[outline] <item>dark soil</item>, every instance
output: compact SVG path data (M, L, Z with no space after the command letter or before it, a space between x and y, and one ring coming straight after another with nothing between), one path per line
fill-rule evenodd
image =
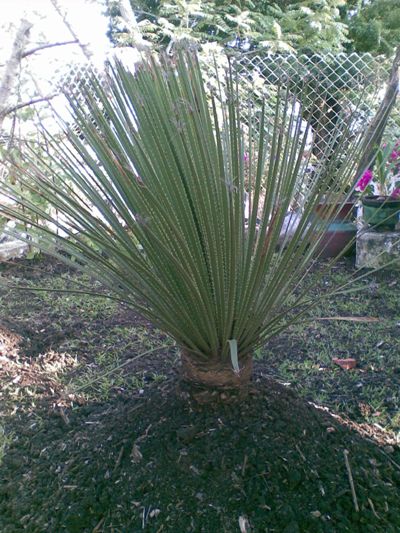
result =
M173 346L123 367L125 373L140 376L143 388L111 387L107 400L65 394L65 380L60 369L64 364L70 380L84 370L68 363L76 354L84 367L95 367L95 354L107 346L107 335L118 326L135 325L146 332L155 344L166 339L148 323L123 307L97 306L91 311L75 303L60 304L61 296L54 295L52 305L36 294L18 293L10 314L0 315L0 383L4 386L0 397L2 420L11 440L0 468L0 531L4 533L30 532L196 532L212 533L223 532L400 532L400 451L382 429L334 414L308 403L289 387L271 379L268 361L256 361L253 381L247 398L233 405L195 406L186 398L177 373L178 354ZM42 281L59 277L67 280L75 275L49 260L36 265ZM30 274L33 265L22 261L3 270L4 278L37 279L37 274ZM125 337L116 335L110 341L123 360L135 355ZM3 297L10 298L10 293L2 289ZM344 459L348 451L349 471ZM355 497L352 493L350 478L354 483Z

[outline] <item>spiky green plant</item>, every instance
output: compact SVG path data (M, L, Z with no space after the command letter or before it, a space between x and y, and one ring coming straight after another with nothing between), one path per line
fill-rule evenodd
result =
M263 107L257 128L250 103L244 119L238 84L232 68L228 68L218 94L207 94L195 53L181 51L175 59L146 57L134 74L118 63L111 68L107 84L100 83L95 77L89 80L80 100L71 100L72 114L81 131L80 136L67 130L65 141L54 146L51 166L31 155L21 178L26 195L4 185L6 192L18 202L19 208L4 208L3 212L40 230L37 246L66 261L72 256L77 260L75 265L101 280L115 298L135 308L176 340L183 350L184 371L187 379L216 385L239 384L250 375L251 355L257 346L292 323L316 300L312 293L297 289L315 258L325 225L313 217L315 206L326 198L328 214L334 214L335 206L353 177L360 143L345 125L332 136L332 146L327 147L328 157L320 161L311 180L305 170L309 151L306 147L307 132L301 130L301 113L294 113L295 102L289 91L279 88L272 119ZM299 223L290 237L288 219L296 215L291 209L296 191L306 190L299 211ZM39 194L54 208L51 215L29 200L29 190ZM249 198L247 216L244 207L247 193Z

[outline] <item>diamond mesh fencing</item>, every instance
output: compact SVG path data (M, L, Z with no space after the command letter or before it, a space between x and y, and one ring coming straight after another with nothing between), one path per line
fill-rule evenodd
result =
M65 73L57 83L58 88L63 92L75 98L79 98L82 89L88 85L87 80L94 75L101 80L103 77L103 72L93 65L91 63L85 62L86 63L73 65L67 73Z
M259 51L234 56L233 63L243 88L246 102L250 101L253 108L253 118L257 119L257 110L261 113L261 101L265 98L268 113L268 102L272 102L276 96L278 87L288 87L294 95L306 92L310 107L302 110L305 120L311 124L314 156L320 156L330 143L336 127L351 114L354 120L354 110L357 106L357 115L354 128L366 128L376 112L384 93L390 67L390 63L385 58L372 56L368 54L317 54L305 55L264 53ZM105 74L89 64L72 66L70 71L62 77L58 85L63 91L78 98L81 89L89 75L95 74L101 80ZM384 135L389 141L400 138L400 102L398 101L389 118ZM212 85L210 63L203 60L206 80Z
M374 57L369 54L332 54L318 55L271 54L258 52L236 56L234 63L240 79L245 81L249 97L257 107L263 97L267 103L273 99L278 87L288 87L294 96L306 93L310 106L302 110L305 120L310 123L313 140L313 150L315 157L321 155L330 143L335 130L340 123L351 115L355 120L354 127L360 129L366 128L376 112L385 91L390 65L383 57ZM390 140L400 138L400 106L398 101L389 118L385 132L385 137ZM355 118L354 111L357 107L357 114Z

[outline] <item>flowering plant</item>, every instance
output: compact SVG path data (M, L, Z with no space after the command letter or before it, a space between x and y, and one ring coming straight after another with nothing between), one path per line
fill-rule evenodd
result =
M367 195L374 195L383 197L400 198L400 139L393 144L384 144L378 151L376 156L374 169L367 169L357 183L355 190L361 193L362 196Z

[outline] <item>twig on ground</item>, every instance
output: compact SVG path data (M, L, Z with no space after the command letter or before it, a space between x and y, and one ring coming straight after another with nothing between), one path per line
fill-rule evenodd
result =
M297 446L295 446L299 454L304 462L306 462L306 459L304 455L297 444L295 445Z
M152 425L151 423L146 429L144 433L145 434L143 434L135 440L135 443L138 443L146 439L149 433L150 427L151 429Z
M93 533L97 533L99 531L103 524L105 520L104 516L97 524L94 528L92 532Z
M114 467L114 471L119 467L122 457L124 449L124 445L123 444L120 450Z
M151 505L150 505L146 513L146 509L145 505L143 508L142 519L142 529L145 529L146 523L151 511Z
M242 478L244 476L247 464L248 458L246 454L244 457L244 458L241 470L241 472Z
M393 464L400 472L400 465L395 461L383 450L379 448L379 451Z
M368 501L374 515L377 519L380 519L379 515L376 513L373 502L372 501L369 497L368 500Z
M354 484L352 473L348 457L349 453L347 449L345 449L344 452L344 457L350 486L353 499L354 507L356 512L359 512L359 507Z

